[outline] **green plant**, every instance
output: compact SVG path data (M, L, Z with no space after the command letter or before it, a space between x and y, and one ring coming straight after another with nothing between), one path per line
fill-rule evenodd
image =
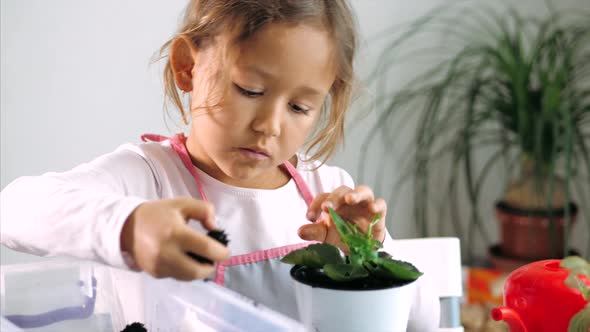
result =
M586 332L590 330L590 264L585 260L577 256L570 256L563 259L559 266L566 268L570 271L568 276L564 282L570 287L579 290L584 298L587 302L587 305L571 319L568 329L568 332Z
M304 248L293 251L280 260L284 263L317 269L322 269L323 273L331 279L337 282L349 281L372 277L381 279L409 281L415 280L423 274L410 263L393 259L387 252L377 250L382 248L382 244L372 238L372 227L381 219L379 215L375 216L366 233L361 232L355 224L343 220L331 207L329 213L344 243L349 249L349 255L344 258L338 248L326 243L310 245Z
M433 236L427 218L433 204L440 204L444 210L437 214L437 219L451 220L454 234L463 239L465 253L472 254L476 234L487 244L491 242L480 212L483 192L486 185L502 176L506 182L504 200L519 208L552 210L556 208L565 208L565 244L562 253L568 250L568 227L572 224L570 203L576 195L590 228L590 200L587 196L590 180L590 12L568 12L549 8L549 15L545 17L524 16L512 7L502 11L481 6L473 9L470 4L466 7L439 8L414 23L391 41L382 54L368 82L376 86L375 106L379 117L362 143L360 161L366 160L369 148L381 134L386 143L394 144L399 141L400 128L412 120L418 124L414 139L403 155L408 162L393 190L400 192L400 185L409 180L413 181L413 210L420 236ZM391 91L386 87L391 71L399 67L405 55L415 61L421 55L435 56L434 65L427 67L402 88ZM403 55L403 51L412 50L409 41L433 35L442 40L441 45ZM470 221L465 232L462 211L466 211ZM360 175L365 173L366 163L360 162ZM386 167L376 177L387 178ZM590 256L590 240L586 252ZM469 203L460 208L460 202ZM466 198L461 197L463 187ZM554 233L551 223L549 232Z

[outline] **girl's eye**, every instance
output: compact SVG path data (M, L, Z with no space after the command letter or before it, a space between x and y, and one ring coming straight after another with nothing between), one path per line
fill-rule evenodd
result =
M257 92L245 89L238 85L234 83L234 86L237 88L238 92L247 97L252 98L256 97L264 95L263 94L263 92Z
M237 89L239 93L249 98L254 98L259 97L264 95L264 92L261 92L253 91L243 88L239 85L235 83L234 84L235 88ZM301 114L307 115L311 109L307 109L293 103L289 103L289 106L292 111L296 113Z
M308 114L310 110L302 107L298 105L290 103L289 106L295 113L298 113L306 115Z

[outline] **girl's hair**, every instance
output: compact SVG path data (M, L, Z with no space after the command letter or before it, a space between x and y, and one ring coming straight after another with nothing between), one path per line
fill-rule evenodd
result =
M336 77L326 101L322 107L319 124L315 129L307 148L306 154L315 149L309 159L325 161L332 156L339 143L343 140L345 115L352 98L354 79L353 65L357 42L356 24L350 6L346 0L191 0L187 7L178 34L161 47L160 54L164 58L170 46L177 38L188 38L196 47L203 49L215 43L216 38L222 36L230 36L228 47L233 47L247 40L266 24L283 22L292 23L318 23L329 31L334 42L337 68ZM186 113L175 82L169 58L164 69L165 96L180 110L184 122L188 124ZM223 48L226 58L230 59L229 49Z

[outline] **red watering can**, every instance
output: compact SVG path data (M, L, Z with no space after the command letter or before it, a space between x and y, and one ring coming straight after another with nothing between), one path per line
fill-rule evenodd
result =
M569 273L567 269L560 267L561 260L554 259L534 262L523 266L510 273L505 283L503 293L503 300L504 306L494 308L491 313L493 319L497 321L504 320L509 326L511 332L563 332L567 331L571 317L584 308L587 303L580 291L569 287L564 282ZM590 285L590 280L585 279L585 283Z

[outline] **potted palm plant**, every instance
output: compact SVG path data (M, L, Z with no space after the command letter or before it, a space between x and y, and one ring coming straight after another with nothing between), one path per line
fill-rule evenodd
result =
M353 224L342 219L334 210L329 209L330 216L350 252L345 256L337 247L328 244L313 244L294 251L282 258L281 262L294 265L290 273L295 285L296 298L300 319L309 330L318 332L339 331L343 332L370 331L402 332L406 330L415 291L415 281L423 274L411 263L393 259L386 251L379 251L383 245L372 238L372 227L381 217L377 215L364 233Z
M489 254L497 264L508 262L511 266L498 266L510 269L534 260L565 257L569 249L569 231L574 223L580 206L590 227L590 92L590 12L550 9L546 17L525 16L513 8L504 9L476 7L470 2L466 7L456 6L439 8L415 22L393 39L383 52L369 82L376 87L375 107L378 113L378 120L364 140L359 160L366 160L368 148L379 136L374 134L380 132L387 142L394 144L399 141L394 135L396 123L408 123L408 116L414 117L417 129L405 155L407 162L396 187L411 178L414 191L414 214L422 236L432 236L427 217L433 203L430 198L438 194L446 200L445 208L453 223L453 232L462 239L466 262L470 262L476 235L490 245ZM387 89L387 79L404 64L404 56L411 56L413 61L425 53L431 66L425 66L401 89ZM481 209L495 204L500 240L498 245L493 244L484 224ZM482 200L482 194L488 181L504 181L504 189L495 202ZM432 40L442 39L441 46L415 52L410 43L427 35ZM470 223L460 222L466 208ZM359 164L361 175L365 164ZM590 255L590 242L585 253Z

